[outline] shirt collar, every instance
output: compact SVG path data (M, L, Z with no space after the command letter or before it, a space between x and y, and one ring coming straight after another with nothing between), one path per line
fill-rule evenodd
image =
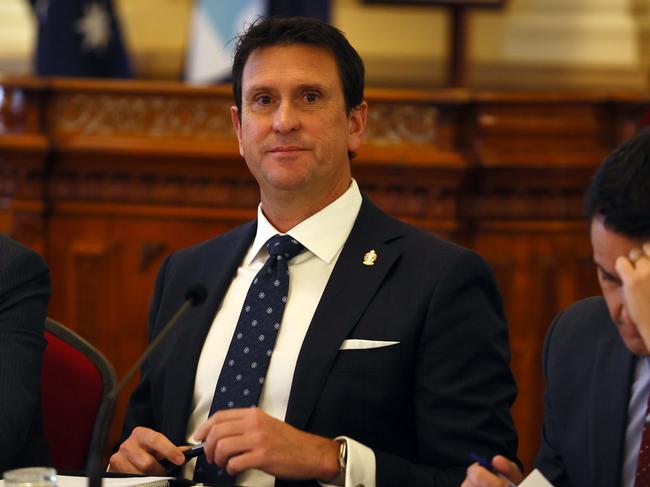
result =
M362 200L361 194L356 181L352 179L351 184L343 195L315 214L300 223L288 231L287 234L299 241L309 251L328 264L332 261L341 250L351 231L361 206ZM260 203L258 207L257 232L252 245L245 259L245 264L250 264L262 251L266 253L264 246L268 239L277 234L282 234L268 220L263 213Z

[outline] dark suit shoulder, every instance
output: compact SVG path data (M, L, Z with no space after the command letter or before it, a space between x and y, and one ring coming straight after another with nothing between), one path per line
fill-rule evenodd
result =
M547 393L558 386L562 389L563 396L571 396L582 392L584 381L589 381L595 365L594 359L604 343L624 356L629 356L629 352L624 345L616 327L610 318L604 298L600 297L587 298L576 302L557 316L549 328L545 339L542 362L542 366L547 385Z
M458 258L465 259L474 263L485 262L483 258L470 249L444 239L390 216L374 205L368 198L365 197L358 220L363 222L364 231L377 231L383 234L385 242L403 251L403 254L421 262L421 268L431 265L437 269L450 263Z
M401 247L404 264L409 268L417 268L421 278L433 284L432 291L436 289L438 283L445 282L445 289L451 281L464 284L475 281L485 281L485 289L495 296L500 303L500 298L492 269L485 259L474 251L455 243L427 233L403 223L404 232L402 240L394 243L397 248Z
M589 485L594 486L616 485L620 477L621 459L630 382L635 358L625 346L609 314L605 300L600 296L580 300L558 314L549 329L545 340L542 364L546 385L544 396L544 422L541 445L535 464L554 485L563 486Z
M225 233L174 252L170 256L176 265L184 265L199 264L207 258L213 258L217 255L234 247L238 247L246 243L250 243L254 237L257 225L256 219L239 226Z
M47 271L47 266L44 260L39 254L4 235L0 233L0 283L13 282L22 275L27 274L32 275L39 272Z
M31 289L30 293L37 291L49 295L49 289L50 283L48 266L40 255L6 236L0 234L0 305L11 297L11 302L4 304L13 306L16 295L25 285ZM20 291L20 299L25 297Z
M219 236L173 252L162 263L157 277L150 309L149 332L151 337L155 332L157 322L159 326L166 322L185 299L185 292L193 285L200 283L205 285L211 294L216 292L219 297L225 292L224 287L229 285L232 276L254 237L256 229L256 221L251 221Z
M603 339L619 339L618 332L610 317L605 300L602 296L595 296L580 300L561 312L555 319L548 331L545 346L546 352L556 354L570 353L575 354L581 351L592 353L594 345Z

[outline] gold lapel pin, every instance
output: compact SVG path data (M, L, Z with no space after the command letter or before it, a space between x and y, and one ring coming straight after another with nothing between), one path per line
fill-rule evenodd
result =
M367 266L373 266L378 256L376 252L372 249L365 254L363 258L363 264Z

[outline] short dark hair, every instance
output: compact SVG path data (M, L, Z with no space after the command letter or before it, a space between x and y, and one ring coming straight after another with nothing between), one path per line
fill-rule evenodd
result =
M360 56L347 40L341 31L318 19L303 17L286 17L275 16L267 18L260 18L253 22L245 32L237 38L232 69L233 91L235 102L241 117L242 99L242 77L245 64L249 56L255 49L272 46L301 44L328 49L334 57L342 84L347 112L356 107L363 102L364 94L364 65Z
M596 173L585 195L585 207L587 215L590 221L594 218L601 217L605 226L616 232L633 239L650 237L650 129L644 129L635 136L625 142L606 158Z

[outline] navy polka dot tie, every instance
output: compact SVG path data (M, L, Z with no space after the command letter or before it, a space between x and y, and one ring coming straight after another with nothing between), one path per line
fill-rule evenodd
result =
M210 411L210 416L219 410L257 406L287 300L289 285L288 261L304 250L304 246L288 235L281 236L277 235L267 241L266 246L270 256L254 279L247 293L241 313L217 383ZM234 479L214 465L206 462L204 456L199 456L194 473L194 481L199 482L234 483Z

